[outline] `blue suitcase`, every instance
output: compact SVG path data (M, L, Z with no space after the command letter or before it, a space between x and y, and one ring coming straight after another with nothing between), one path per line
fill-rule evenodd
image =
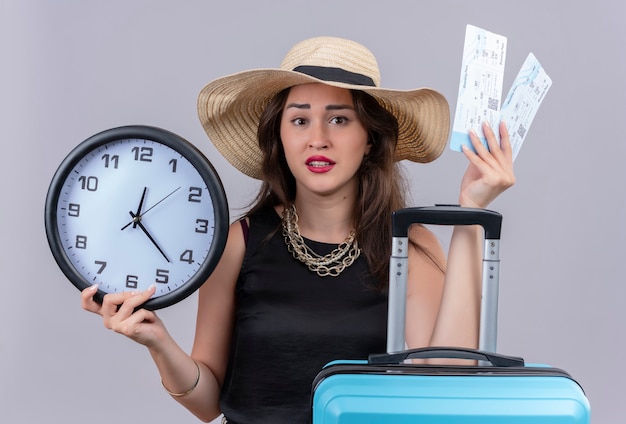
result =
M392 215L393 238L390 268L389 307L387 353L369 355L369 360L341 360L330 362L315 378L312 389L312 424L403 424L414 423L433 424L437 423L490 424L575 424L590 423L590 405L582 389L568 373L560 369L544 365L528 365L520 358L496 354L498 281L499 277L499 250L501 215L492 211L451 206L422 207L398 210ZM480 225L484 228L485 240L479 350L449 347L439 347L409 350L404 350L405 312L408 229L413 223L448 225ZM477 360L477 366L435 365L422 365L405 363L410 358L457 358Z

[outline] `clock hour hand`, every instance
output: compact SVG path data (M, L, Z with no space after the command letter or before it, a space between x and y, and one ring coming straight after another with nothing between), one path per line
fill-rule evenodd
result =
M141 217L140 215L136 215L131 211L129 211L129 213L133 219L133 223L136 223L149 239L168 262L170 262L170 261L164 252L145 227L141 222Z
M144 187L142 194L135 216L141 216L141 212L144 200L146 195L147 187ZM133 228L136 228L137 224L133 218Z
M134 219L120 229L122 230L122 231L128 227L132 224L134 229L135 228L137 227L137 222L141 217L141 211L145 197L147 189L147 187L144 187L136 213L135 212L134 217L139 217L138 219L132 218Z

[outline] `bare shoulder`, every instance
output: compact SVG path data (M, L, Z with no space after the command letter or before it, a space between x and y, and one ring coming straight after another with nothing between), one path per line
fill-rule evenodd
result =
M409 232L409 240L413 243L427 250L433 249L434 250L441 249L441 244L439 240L435 234L429 229L422 225L415 224L410 227Z
M220 304L220 308L226 306L231 307L234 302L234 294L236 282L244 259L245 251L245 243L242 225L238 220L230 225L224 250L218 263L212 273L207 280L201 287L199 291L199 311L202 312L206 308L214 310L217 308L216 303Z
M411 226L409 230L409 239L416 249L410 249L421 256L425 256L434 261L441 267L445 267L445 262L446 260L444 251L440 241L434 233L423 225L416 224Z
M219 278L224 283L234 283L242 265L245 253L245 241L242 223L239 220L232 223L229 227L227 239L223 253L217 266L213 273L209 278L208 283Z
M427 228L421 225L412 225L409 230L409 238L411 246L409 250L409 256L407 298L407 320L406 335L408 346L412 348L416 347L429 346L436 324L442 298L446 266L445 261L445 253L436 235Z
M224 254L228 253L237 257L241 256L242 260L245 253L245 248L244 225L247 227L249 226L249 219L245 217L232 223L229 227L228 236L225 249ZM246 224L241 224L243 220Z

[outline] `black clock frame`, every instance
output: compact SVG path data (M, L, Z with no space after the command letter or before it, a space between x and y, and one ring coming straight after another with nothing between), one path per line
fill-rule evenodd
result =
M227 200L221 180L209 160L193 144L176 134L161 128L142 125L130 125L105 130L86 139L72 150L61 163L54 175L48 190L45 205L45 228L48 241L53 257L64 274L77 289L82 290L92 285L75 268L65 253L58 229L57 206L61 191L69 175L80 160L88 153L106 144L125 139L143 139L153 141L168 146L186 158L200 174L207 186L213 205L215 224L213 238L208 254L198 270L184 285L170 293L150 299L140 307L150 310L156 310L170 306L186 298L200 288L216 267L222 255L226 242L229 223L229 213ZM99 289L94 298L101 303L106 292Z

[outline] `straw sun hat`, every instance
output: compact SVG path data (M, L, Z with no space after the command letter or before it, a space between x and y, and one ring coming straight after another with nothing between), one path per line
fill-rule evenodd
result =
M200 120L209 138L220 152L234 167L251 177L261 179L261 155L256 136L260 116L272 97L286 88L305 83L320 83L343 88L361 90L376 98L380 104L395 116L399 124L399 135L395 159L425 163L436 159L442 152L447 142L450 121L449 106L443 95L431 89L397 90L380 88L380 74L376 60L372 53L363 46L353 41L331 37L316 37L298 43L288 52L279 69L258 69L246 71L223 77L210 82L201 90L198 100L198 111Z

